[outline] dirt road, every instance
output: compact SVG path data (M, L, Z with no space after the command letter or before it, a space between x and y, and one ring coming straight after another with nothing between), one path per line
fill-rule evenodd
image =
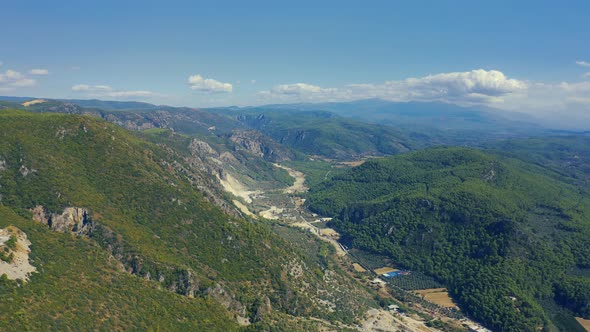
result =
M309 190L305 184L305 177L304 173L276 163L272 164L276 167L283 169L287 171L291 177L295 178L295 181L293 185L289 187L284 189L284 193L288 194L303 193Z

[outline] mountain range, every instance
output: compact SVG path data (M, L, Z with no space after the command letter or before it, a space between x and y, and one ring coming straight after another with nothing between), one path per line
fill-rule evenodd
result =
M197 109L132 102L0 97L0 268L8 272L0 282L0 329L11 330L117 330L365 330L372 309L390 318L377 329L419 329L465 331L474 320L497 331L582 331L575 317L590 319L589 239L590 225L590 136L584 133L547 128L531 117L488 108L464 107L441 103L399 103L373 99L344 103L299 104ZM415 273L399 280L428 280L427 285L443 285L459 310L440 318L410 290L393 279L376 285L371 260ZM386 310L392 304L407 312L405 320Z

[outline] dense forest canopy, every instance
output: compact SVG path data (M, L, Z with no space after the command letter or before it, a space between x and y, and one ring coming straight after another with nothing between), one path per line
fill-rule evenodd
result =
M548 303L558 303L579 316L590 317L590 199L584 188L563 181L550 170L521 160L466 148L434 148L393 157L371 160L312 188L309 197L309 207L317 212L335 217L332 225L344 235L343 240L354 247L388 255L401 266L426 272L449 286L451 293L463 309L495 330L508 331L531 331L543 326L559 325L558 315Z

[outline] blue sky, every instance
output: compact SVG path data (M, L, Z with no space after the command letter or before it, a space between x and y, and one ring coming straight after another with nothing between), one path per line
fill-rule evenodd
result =
M344 100L367 97L382 97L394 100L439 100L448 102L493 104L502 108L528 111L546 104L588 110L590 86L590 36L590 1L507 1L165 1L3 1L0 7L0 94L70 98L129 99L176 105L194 106L259 104L269 102ZM407 83L409 78L418 79L418 85ZM550 100L539 102L539 95ZM453 96L444 95L448 89Z

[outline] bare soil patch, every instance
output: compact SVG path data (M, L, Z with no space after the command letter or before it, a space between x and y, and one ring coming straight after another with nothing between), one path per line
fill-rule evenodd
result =
M6 245L13 235L16 237L16 243L14 248L7 248L8 253L12 254L12 261L7 262L0 260L0 276L4 274L10 279L15 279L28 280L29 275L37 269L29 263L29 255L30 251L29 247L31 243L28 239L26 234L16 227L12 226L9 226L3 229L0 229L0 249L5 250Z
M576 320L581 324L583 328L590 332L590 321L589 319L585 319L577 317L576 316Z
M41 99L35 99L30 101L24 102L21 104L26 107L33 105L47 102L47 100Z
M435 288L433 289L428 289L415 291L416 294L421 295L425 299L430 302L434 303L440 306L450 308L457 308L457 306L452 300L449 296L446 288Z
M295 181L293 185L285 189L284 188L284 193L288 194L303 193L309 189L305 185L305 177L304 173L300 172L285 166L275 163L274 166L283 169L287 171L291 177L295 178Z

